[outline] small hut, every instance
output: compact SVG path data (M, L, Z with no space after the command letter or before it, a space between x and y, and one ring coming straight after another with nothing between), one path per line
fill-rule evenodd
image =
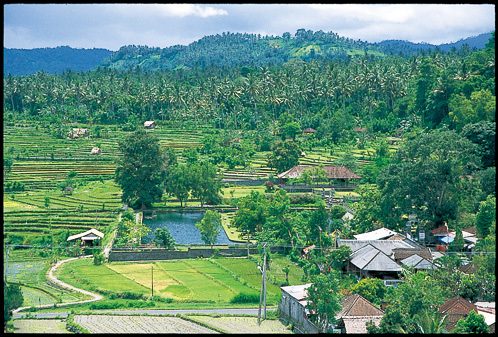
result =
M68 243L70 241L81 240L81 245L93 246L97 244L98 244L99 240L103 238L105 234L93 228L89 230L82 233L76 234L68 237L67 239Z
M312 128L307 128L303 130L303 133L306 134L312 134L316 133L316 130Z
M144 123L144 127L147 129L153 129L157 126L156 125L155 121L145 121Z
M91 151L92 156L93 155L96 155L101 154L101 149L98 147L93 147Z
M74 188L70 186L66 186L63 190L63 195L72 195L74 189L72 189Z
M85 137L89 135L89 130L85 128L73 128L68 134L68 138L73 139L83 137Z

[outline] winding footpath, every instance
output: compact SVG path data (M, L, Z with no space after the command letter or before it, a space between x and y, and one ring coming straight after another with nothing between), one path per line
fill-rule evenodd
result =
M67 262L83 258L91 258L93 255L87 255L85 256L77 257L59 261L51 267L47 275L48 281L53 284L61 288L72 291L78 292L85 295L92 297L91 299L72 302L60 303L56 304L57 307L62 307L76 304L80 304L92 302L100 300L104 297L96 293L95 293L72 286L58 279L55 275L55 271L63 264ZM12 313L16 314L34 306L27 306L15 309ZM53 308L54 304L48 304L44 305L35 306L33 307L40 308Z

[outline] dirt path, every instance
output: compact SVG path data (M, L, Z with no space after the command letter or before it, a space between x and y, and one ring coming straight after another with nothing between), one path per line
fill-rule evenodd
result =
M47 274L48 281L56 285L61 288L69 290L78 292L88 296L93 297L91 299L79 301L63 303L57 303L56 306L59 307L67 306L77 304L81 304L90 302L97 301L103 298L101 295L85 290L77 288L66 283L58 279L55 275L55 271L63 264L67 262L83 258L91 258L92 255L77 257L59 261L54 265L52 266ZM13 310L13 314L14 314L32 307L30 305L25 307L21 307ZM55 306L52 304L43 305L35 306L37 308L51 308Z

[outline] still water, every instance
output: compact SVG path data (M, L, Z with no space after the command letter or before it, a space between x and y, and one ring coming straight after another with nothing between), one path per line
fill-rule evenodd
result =
M166 212L164 213L157 213L157 217L154 219L144 219L143 221L151 230L147 236L143 238L143 243L148 243L152 241L154 237L154 233L157 228L162 228L167 227L177 244L204 244L199 231L194 225L201 220L204 214L203 212ZM221 228L216 244L233 244L236 243L229 240L224 230Z

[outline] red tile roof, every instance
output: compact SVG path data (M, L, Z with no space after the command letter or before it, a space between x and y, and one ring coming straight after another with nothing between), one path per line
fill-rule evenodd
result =
M356 316L381 316L385 313L376 307L370 302L361 296L357 294L353 294L348 296L343 299L342 304L342 308L340 312L336 316L337 318L341 317Z
M323 166L323 168L327 174L327 178L332 179L360 179L361 177L357 175L344 166ZM282 173L281 173L276 177L281 178L296 178L300 177L303 172L307 169L310 169L314 166L306 165L298 165Z
M434 235L449 234L448 226L445 224L441 226L432 230L431 233Z
M477 307L473 304L465 299L461 297L455 297L448 300L439 307L439 312L448 316L447 321L447 328L450 332L455 326L458 320L466 317L471 310L477 311Z

